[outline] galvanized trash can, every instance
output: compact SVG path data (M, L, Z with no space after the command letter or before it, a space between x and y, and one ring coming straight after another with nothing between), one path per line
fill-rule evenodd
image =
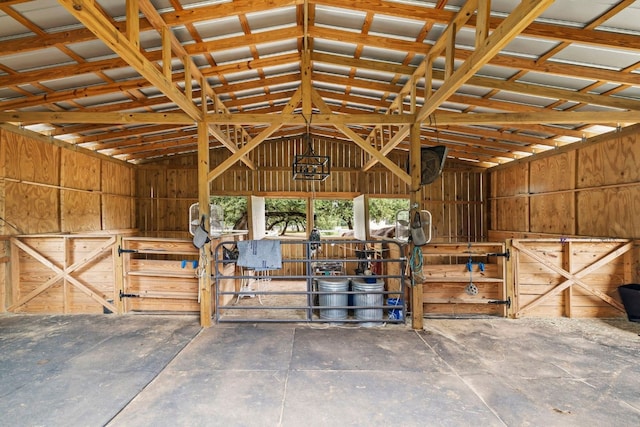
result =
M618 287L618 291L622 300L629 321L636 322L640 322L640 284L629 284Z
M349 280L348 278L332 278L317 278L318 292L329 292L319 294L318 305L328 307L343 307L341 308L320 308L319 313L320 318L326 320L330 321L334 324L343 324L339 321L346 320L348 313L348 300Z
M354 278L352 281L352 291L361 293L355 293L353 299L354 305L355 319L362 321L360 326L368 327L377 326L382 324L383 314L383 308L366 308L368 307L383 306L383 301L384 281L379 279L369 284L365 279Z

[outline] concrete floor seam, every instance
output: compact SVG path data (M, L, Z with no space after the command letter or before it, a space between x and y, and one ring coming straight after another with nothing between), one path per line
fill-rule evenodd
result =
M112 424L120 414L124 411L149 387L154 383L171 364L175 361L178 356L182 353L193 343L195 339L203 333L204 329L201 327L197 334L196 334L171 358L168 361L161 369L160 368L154 377L143 386L140 390L125 403L116 414L107 421L104 425L106 427Z
M471 384L462 376L459 373L456 369L437 353L434 348L430 345L422 334L418 333L420 331L415 331L415 333L424 344L433 352L435 356L439 358L458 379L472 392L493 415L499 420L501 424L507 427L508 425L500 416L485 400Z

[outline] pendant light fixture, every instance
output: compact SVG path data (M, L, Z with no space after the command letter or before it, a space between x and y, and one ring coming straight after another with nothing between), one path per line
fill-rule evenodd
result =
M330 175L330 157L318 155L314 152L310 131L310 124L305 117L306 127L306 131L303 137L306 147L306 151L300 155L295 155L293 163L293 180L299 180L324 181Z

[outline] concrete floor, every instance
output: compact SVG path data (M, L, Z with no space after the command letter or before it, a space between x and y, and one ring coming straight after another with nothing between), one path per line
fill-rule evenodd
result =
M1 315L0 320L0 426L380 426L640 426L640 324L619 320L520 319L426 320L424 331L414 331L400 324L378 328L332 327L286 324L223 324L201 331L196 317L139 315L63 316L35 316Z

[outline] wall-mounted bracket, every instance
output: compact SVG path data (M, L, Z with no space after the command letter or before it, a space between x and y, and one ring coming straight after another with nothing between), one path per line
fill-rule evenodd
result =
M122 300L124 298L139 298L140 296L141 295L135 294L130 294L124 293L121 289L119 295L120 300Z
M137 250L129 249L122 249L121 246L118 246L118 255L121 256L123 252L124 253L138 253L138 251Z

